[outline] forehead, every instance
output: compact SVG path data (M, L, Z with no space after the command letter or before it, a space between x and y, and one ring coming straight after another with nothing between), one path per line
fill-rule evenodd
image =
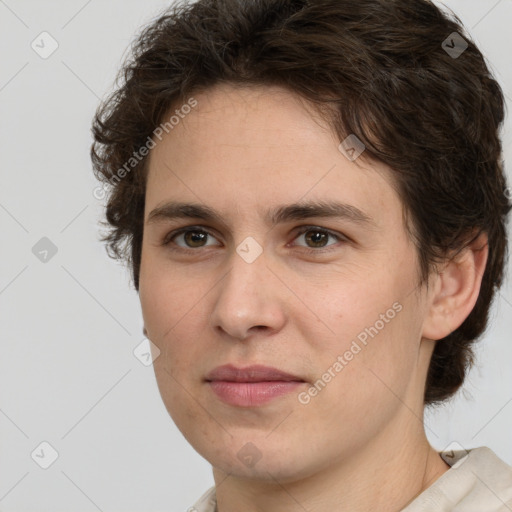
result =
M262 204L296 202L302 199L320 200L331 199L369 208L381 216L384 211L401 204L392 186L392 171L383 164L361 157L352 162L338 148L340 141L330 126L309 103L282 87L253 86L240 88L225 83L193 95L198 104L174 126L150 152L146 202L149 207L170 199L191 200L207 204L215 203L221 208L227 208L235 204L239 210L261 208ZM180 108L174 104L173 112Z

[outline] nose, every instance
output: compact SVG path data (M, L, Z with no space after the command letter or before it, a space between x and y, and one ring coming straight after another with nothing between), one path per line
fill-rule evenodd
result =
M237 252L233 252L230 263L230 269L215 288L216 293L214 307L210 318L213 328L227 336L242 341L254 333L265 333L272 334L279 331L286 322L285 301L286 289L268 266L264 251L255 261L250 263L244 260Z

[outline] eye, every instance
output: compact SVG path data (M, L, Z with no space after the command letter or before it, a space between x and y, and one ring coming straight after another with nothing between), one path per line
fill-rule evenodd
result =
M313 226L304 226L295 239L295 240L303 238L307 245L298 244L300 247L305 247L311 251L309 252L324 252L319 250L336 244L328 244L329 238L333 238L339 242L348 241L348 239L340 234L331 231L324 228Z
M192 249L198 249L209 246L222 245L219 243L215 243L216 238L208 231L203 228L193 226L179 229L168 234L163 241L161 245L168 246L172 250L181 250L188 251ZM318 253L326 252L333 249L329 248L337 243L328 243L330 238L338 242L346 242L349 240L341 234L316 226L304 226L295 237L294 240L303 239L306 244L291 244L304 248L305 252Z
M204 247L212 245L220 245L216 244L207 243L209 238L214 238L212 234L202 228L188 227L173 232L168 235L163 242L162 245L168 245L172 244L176 245L178 249L191 249Z

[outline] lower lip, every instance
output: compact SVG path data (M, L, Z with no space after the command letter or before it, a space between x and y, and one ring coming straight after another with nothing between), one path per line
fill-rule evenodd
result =
M271 381L249 382L210 381L209 384L214 393L223 401L234 406L250 407L264 404L279 396L286 395L305 383L296 381Z

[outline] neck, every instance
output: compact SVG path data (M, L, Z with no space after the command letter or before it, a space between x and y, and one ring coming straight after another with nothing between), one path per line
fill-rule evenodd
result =
M450 468L429 444L422 423L415 417L402 437L396 439L396 432L404 432L403 421L392 425L362 448L334 459L325 468L299 480L288 479L284 482L271 477L264 479L251 479L228 475L217 468L213 469L216 488L218 512L300 512L318 512L328 510L339 512L364 512L377 509L381 512L399 512Z

